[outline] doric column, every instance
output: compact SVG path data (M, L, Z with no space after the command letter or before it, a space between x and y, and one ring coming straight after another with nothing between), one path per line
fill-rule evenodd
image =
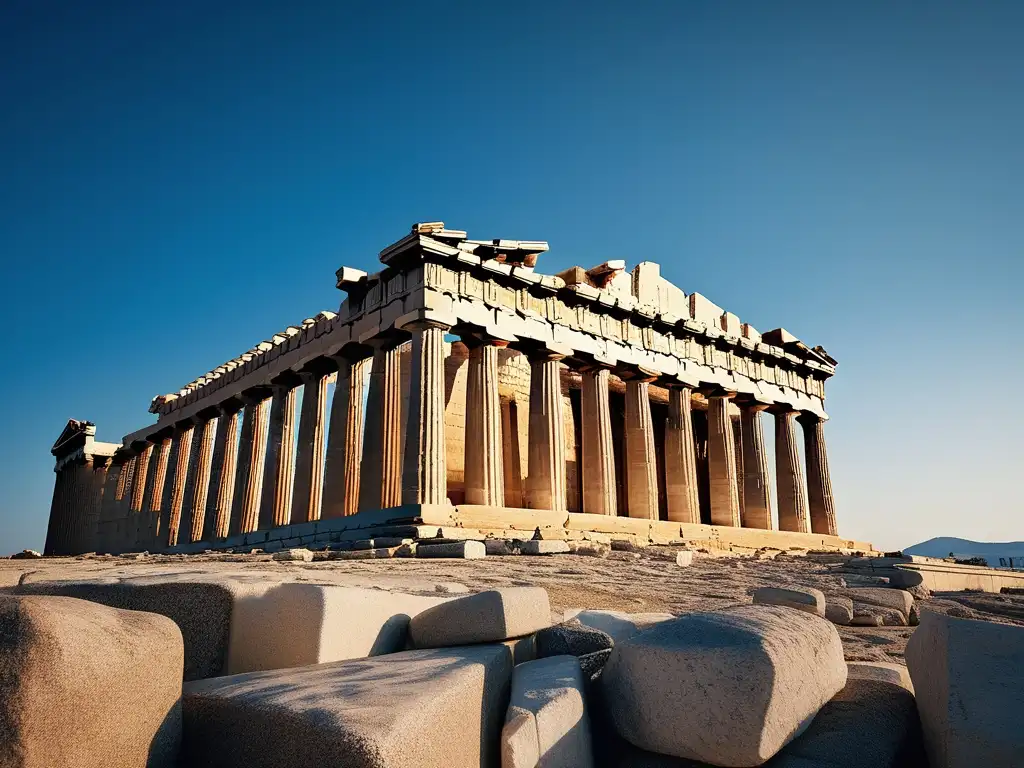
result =
M161 537L166 539L166 523L161 529L161 521L168 464L173 440L169 437L162 437L154 446L147 478L145 498L143 506L144 522L140 536L140 542L146 547L157 547Z
M107 474L100 517L99 540L97 544L98 552L111 553L116 543L113 539L111 534L117 499L117 491L120 486L123 469L123 463L112 462Z
M659 508L657 470L654 435L649 396L649 383L653 378L632 378L626 382L625 411L625 444L628 517L635 518L657 520Z
M396 507L401 504L401 471L403 446L401 430L401 384L400 353L392 341L375 341L366 407L366 417L360 485L359 511Z
M186 484L191 456L193 435L195 430L195 424L188 423L183 425L179 425L174 440L176 450L173 479L169 485L170 489L170 507L167 512L169 521L167 529L168 535L166 542L167 546L176 546L178 542L181 514L184 501Z
M669 387L669 408L665 439L665 460L667 507L667 516L670 521L694 524L700 523L700 509L694 436L692 418L692 390L688 387L674 387Z
M410 364L410 386L409 409L402 477L402 502L408 504L447 504L447 469L445 439L445 404L444 337L451 325L437 321L420 319L402 328L412 333L412 346Z
M769 530L772 526L770 491L770 480L760 412L769 406L753 403L745 403L740 406L742 427L742 480L743 494L742 523L744 527Z
M736 464L736 474L737 496L741 523L746 519L746 515L744 507L744 474L743 429L741 416L738 414L730 414L730 420L733 432L733 441Z
M302 372L303 394L299 425L298 444L295 465L294 491L290 519L292 523L302 523L320 519L324 484L324 475L326 435L326 400L328 384L327 370L319 368L314 371Z
M267 424L270 404L269 392L264 390L242 395L245 402L242 427L239 443L236 479L229 530L229 534L247 533L256 530L260 505L266 453Z
M209 541L219 538L224 538L228 535L236 478L238 447L238 431L241 408L237 400L230 400L219 405L220 413L217 423L210 473L211 477L211 486L207 499L202 540Z
M465 500L467 504L504 506L504 473L501 406L498 391L498 351L509 342L484 338L483 340L467 337L462 338L469 348L466 412L465 455Z
M784 531L803 532L810 531L803 481L797 444L794 433L794 411L783 409L775 411L775 449L777 492L779 509L779 529Z
M152 443L147 443L138 456L138 460L130 508L132 512L137 514L142 512L145 492L151 459L154 452L154 447Z
M195 425L193 429L187 480L185 486L179 525L178 544L185 544L201 540L206 497L208 493L213 436L215 424L213 419L200 416L194 418Z
M739 527L740 521L737 481L737 472L733 429L728 409L731 393L708 395L708 451L711 521L715 525Z
M324 475L324 489L322 497L322 518L333 518L355 514L359 508L361 471L364 435L363 424L366 358L355 361L343 356L333 357L338 367L337 379L331 407Z
M582 378L581 399L581 412L583 491L583 512L613 516L617 515L617 496L614 453L609 398L609 369L598 368L583 372Z
M526 495L528 508L567 511L566 446L560 372L563 354L546 351L531 354L528 473Z
M122 474L124 481L123 491L120 495L116 505L114 530L113 535L116 542L116 549L120 552L127 551L129 541L126 531L132 494L134 489L134 478L138 463L138 455L132 454L126 462L123 469Z
M811 531L819 534L838 535L835 511L826 446L823 430L824 421L817 414L805 413L799 417L804 432L809 510Z
M289 523L293 479L295 434L296 382L290 379L274 384L270 413L262 494L256 530L266 530Z

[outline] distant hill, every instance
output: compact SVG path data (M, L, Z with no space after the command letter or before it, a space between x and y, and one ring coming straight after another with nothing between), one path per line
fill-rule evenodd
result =
M953 537L937 537L903 549L904 554L926 556L940 558L947 557L951 551L959 555L965 554L983 556L1024 556L1024 541L1002 543L980 542Z

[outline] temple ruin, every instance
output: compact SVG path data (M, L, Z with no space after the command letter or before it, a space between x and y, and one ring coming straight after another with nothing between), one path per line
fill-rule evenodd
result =
M644 261L629 271L621 260L549 275L535 269L546 242L474 239L439 222L414 225L411 233L379 252L384 269L371 275L345 266L337 271L337 287L348 295L335 313L325 311L275 335L174 392L153 398L155 422L113 443L97 442L93 423L71 420L54 446L56 479L45 549L47 554L148 551L186 552L245 546L326 546L352 530L366 536L416 526L485 536L540 531L545 538L580 538L595 532L665 543L695 540L755 547L871 548L839 537L824 434L824 386L837 364L820 346L811 347L781 328L762 333L697 293L687 294L660 276L659 264ZM774 420L775 468L769 472L761 411ZM773 515L770 487L774 474L778 510Z

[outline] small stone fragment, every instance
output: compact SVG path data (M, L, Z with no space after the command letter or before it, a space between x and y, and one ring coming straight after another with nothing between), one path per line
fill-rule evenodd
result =
M677 552L675 561L677 566L684 567L688 567L693 564L694 552L691 550L683 550L678 552Z
M848 679L855 679L875 680L901 686L910 692L914 693L914 687L907 667L901 664L884 662L869 662L849 661L848 666Z
M539 658L562 655L582 656L589 653L612 648L614 644L612 637L603 631L586 626L577 620L572 620L540 630L536 633L537 653Z
M277 552L272 555L273 561L290 562L313 562L313 554L310 550L302 548L294 548Z
M603 558L607 558L611 552L611 545L603 542L589 541L567 541L570 553L575 555L595 557Z

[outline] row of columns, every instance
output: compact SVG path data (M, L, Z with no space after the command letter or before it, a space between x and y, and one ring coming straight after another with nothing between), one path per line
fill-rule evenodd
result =
M155 437L118 468L115 492L99 516L135 517L136 524L120 527L114 547L173 545L398 505L447 503L444 340L450 325L420 318L403 328L411 337L408 408L404 414L399 342L379 338L299 374L286 374L265 387L254 388ZM684 523L701 522L690 387L670 386L665 435L661 479L648 387L657 377L641 370L626 381L624 450L625 510L619 511L607 366L582 370L581 416L584 513L658 519L659 481L663 479L668 520ZM711 522L716 525L771 528L770 484L760 414L768 405L741 402L738 435L734 432L729 393L706 391L708 431L707 457ZM465 499L468 504L504 506L505 492L501 409L498 392L498 354L507 341L480 335L466 336L469 349L465 445ZM524 502L531 508L565 511L567 490L561 355L549 350L527 350L531 366L528 469ZM836 534L835 517L821 419L802 415L807 463L807 494L797 450L793 411L774 409L779 527L783 530ZM327 376L337 370L335 396L327 413ZM303 388L301 413L296 414L297 390ZM365 365L370 365L369 390L364 393ZM298 450L291 450L298 430Z

